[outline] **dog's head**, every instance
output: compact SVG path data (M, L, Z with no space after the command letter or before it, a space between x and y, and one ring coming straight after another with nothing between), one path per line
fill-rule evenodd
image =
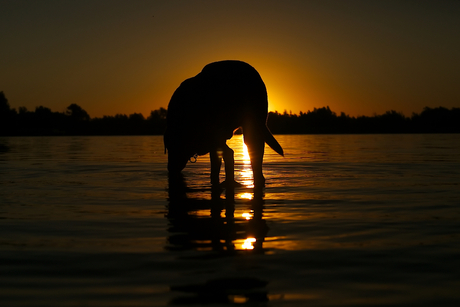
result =
M174 175L178 175L185 167L190 158L194 156L195 153L189 144L189 140L182 136L178 135L169 129L167 129L164 135L164 142L165 150L167 150L168 156L168 170L170 174Z

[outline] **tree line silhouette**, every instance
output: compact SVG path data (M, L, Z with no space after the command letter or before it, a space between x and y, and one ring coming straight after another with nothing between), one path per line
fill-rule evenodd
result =
M300 115L284 112L283 114L276 112L270 112L268 119L268 125L273 133L280 134L323 134L384 133L460 133L460 108L455 108L449 109L442 107L433 108L425 107L420 114L413 113L411 117L407 117L403 114L392 110L380 115L351 117L342 112L339 116L328 107L323 107L304 113L300 111Z
M140 113L134 113L130 115L118 114L114 116L104 116L100 118L91 118L87 112L76 104L69 105L64 112L54 112L50 109L42 106L36 107L35 111L29 111L25 107L11 108L3 92L0 92L0 136L79 135L161 135L165 131L167 110L163 108L151 111L150 115L146 118ZM408 118L401 113L391 110L381 115L352 117L342 112L339 116L328 107L323 107L299 114L270 112L268 118L268 126L273 134L329 134L362 133L460 133L460 108L447 109L443 107L433 108L425 107L420 114L414 113Z

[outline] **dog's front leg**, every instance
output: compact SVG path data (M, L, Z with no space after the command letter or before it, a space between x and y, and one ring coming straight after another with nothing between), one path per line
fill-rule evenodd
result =
M218 150L213 150L211 151L210 151L211 171L211 184L214 188L215 187L219 186L220 180L220 171L222 162L222 158Z
M225 166L225 171L226 177L225 181L227 185L228 186L232 186L235 184L234 175L234 151L225 144L222 149L222 155L224 160Z

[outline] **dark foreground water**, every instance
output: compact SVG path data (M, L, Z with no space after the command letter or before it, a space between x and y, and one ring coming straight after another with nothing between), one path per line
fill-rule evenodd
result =
M208 157L200 157L197 163L188 165L185 172L188 188L185 194L175 192L168 196L166 161L161 137L28 137L0 138L0 306L138 306L246 304L252 306L459 306L460 295L460 134L448 135L326 135L276 136L286 153L284 159L267 148L264 167L267 183L264 196L254 196L251 189L251 174L239 135L230 141L236 155L236 178L247 187L236 190L234 203L226 199L225 193L211 198Z

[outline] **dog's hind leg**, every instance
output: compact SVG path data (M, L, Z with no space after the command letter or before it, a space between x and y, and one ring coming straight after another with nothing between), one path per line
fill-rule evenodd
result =
M265 183L265 179L263 175L262 168L264 151L265 143L264 139L260 132L252 126L252 129L243 128L244 140L247 147L251 162L252 170L253 170L254 186L259 188L264 187Z

